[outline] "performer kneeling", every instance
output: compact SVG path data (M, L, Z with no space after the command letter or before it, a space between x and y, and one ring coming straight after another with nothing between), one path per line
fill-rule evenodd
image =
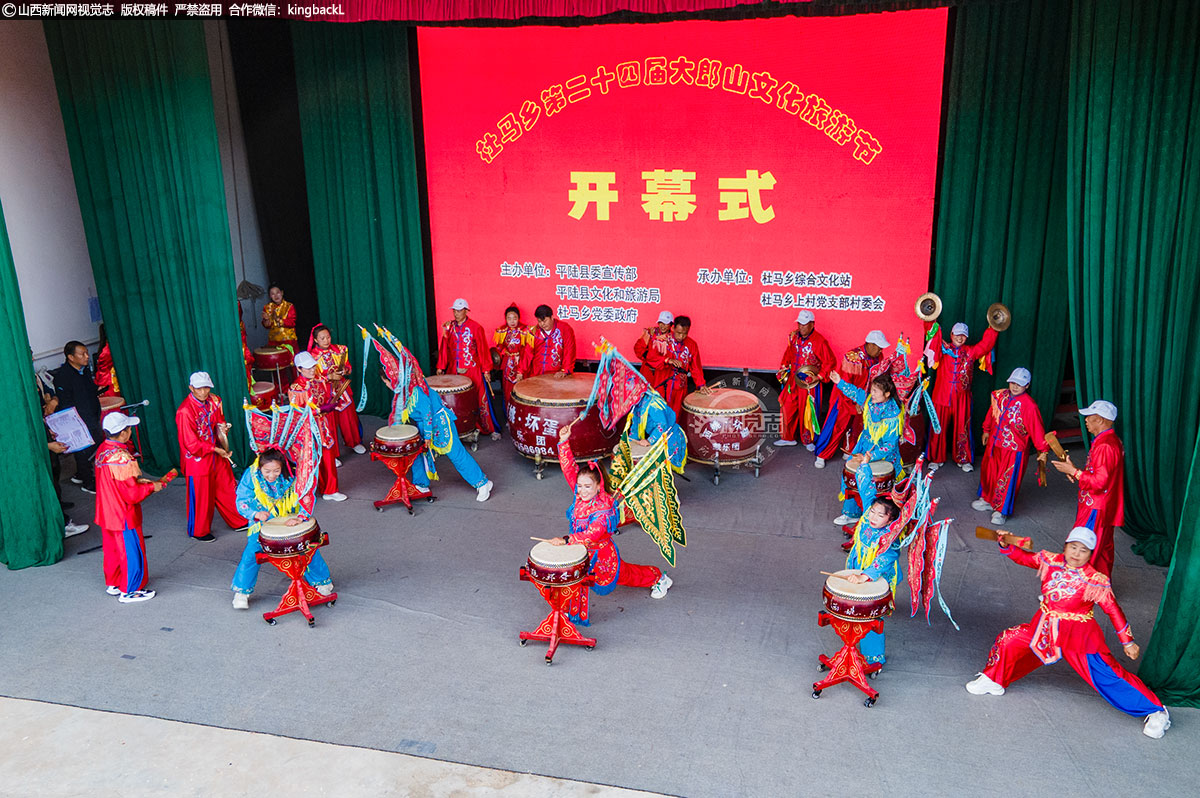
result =
M1005 544L1002 536L999 550L1015 562L1038 570L1042 581L1041 607L1029 623L1004 630L995 641L983 672L965 686L974 695L1003 695L1007 686L1041 666L1065 658L1081 677L1114 707L1133 716L1145 718L1143 733L1152 738L1161 738L1170 725L1169 714L1157 696L1135 675L1126 671L1109 651L1094 612L1097 603L1111 621L1129 659L1136 659L1140 653L1125 617L1112 592L1110 579L1087 564L1096 545L1095 532L1079 525L1070 532L1062 554L1042 550L1035 554Z
M870 395L835 372L829 375L839 391L858 406L862 406L863 431L852 450L848 467L853 473L866 462L889 461L894 469L894 480L899 481L905 474L899 451L899 443L904 427L904 413L897 401L895 385L889 373L876 376L869 384ZM840 497L843 503L842 514L833 521L836 526L844 526L855 522L861 517L861 506L855 497L847 495L844 475Z
M258 533L263 522L273 518L292 516L286 523L292 527L309 517L293 489L293 479L281 475L287 458L277 449L266 449L244 473L237 487L237 510L245 517L251 519L246 546L232 581L234 595L232 604L235 609L248 609L248 597L254 590L260 567L255 555L262 551ZM334 591L329 570L319 550L314 555L303 577L322 595L329 595Z
M874 500L855 530L852 548L846 562L846 569L860 569L863 573L850 575L845 578L852 583L865 583L882 577L889 582L894 596L900 575L899 562L900 543L897 535L886 550L879 551L880 540L889 532L888 526L898 517L899 509L891 499L880 496ZM859 644L859 650L868 663L886 663L883 633L867 632Z
M558 452L563 475L575 493L574 505L566 511L572 534L548 541L553 545L584 544L590 554L590 573L596 578L591 590L600 595L608 595L616 586L651 587L651 598L664 598L673 581L657 567L623 562L611 538L619 523L619 513L612 496L605 489L601 472L593 468L581 470L576 463L569 445L570 429L569 425L560 430ZM572 621L589 626L586 592L578 612L570 613Z

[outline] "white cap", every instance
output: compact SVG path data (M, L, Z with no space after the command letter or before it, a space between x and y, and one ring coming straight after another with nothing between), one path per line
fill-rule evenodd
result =
M965 337L969 335L969 330L968 325L962 322L959 322L954 324L951 331L952 335L961 335Z
M811 310L801 310L798 314L796 321L802 325L811 323L815 321L815 317Z
M201 371L190 374L189 381L190 388L213 388L214 384L210 375L207 372Z
M889 345L889 342L881 330L872 330L867 335L864 342L874 344L882 349L886 349Z
M1074 542L1080 543L1089 549L1095 551L1097 540L1095 532L1087 527L1081 526L1076 526L1070 532L1066 540L1067 543Z
M1012 371L1007 381L1008 382L1027 387L1031 381L1031 374L1027 368L1019 367Z
M119 412L113 412L104 417L102 424L104 431L109 434L115 436L125 429L140 424L140 418L128 416Z
M674 316L670 311L664 310L659 314L658 319L658 323L668 324L672 324L674 320Z
M1103 418L1115 422L1118 412L1115 405L1105 400L1097 400L1087 407L1079 411L1082 416L1098 415Z
M451 307L451 309L456 311L461 310L469 310L469 306L466 300L462 297L455 299Z
M301 351L294 356L294 364L297 368L310 369L316 368L317 363L312 354L306 351Z

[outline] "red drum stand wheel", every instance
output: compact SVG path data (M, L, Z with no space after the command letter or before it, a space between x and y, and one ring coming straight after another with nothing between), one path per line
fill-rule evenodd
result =
M279 558L260 552L255 556L258 563L270 562L292 581L275 611L263 613L264 620L271 625L275 625L277 617L299 611L307 620L310 627L314 627L315 619L310 611L310 607L328 603L332 606L338 597L335 591L327 596L319 594L305 579L303 575L318 547L327 544L328 536L323 534L321 543L302 553Z
M844 682L849 682L867 695L864 705L868 707L873 706L880 694L868 685L867 679L884 667L881 663L868 664L858 649L858 644L868 631L883 633L883 623L881 619L866 621L850 621L823 611L818 616L818 626L831 625L844 644L833 657L819 656L821 670L828 668L830 672L826 678L813 683L812 698L819 698L823 689Z
M547 665L552 665L554 655L560 643L583 646L588 650L592 650L597 643L596 639L582 636L568 618L567 609L571 602L594 583L594 577L589 575L576 584L565 586L547 586L530 579L527 568L520 568L520 580L532 582L551 608L551 612L533 632L519 632L520 645L525 646L529 640L548 641L549 647L544 659Z
M412 498L419 498L431 502L436 500L431 490L422 492L408 479L408 474L414 462L424 450L424 446L414 453L397 456L383 456L372 449L369 459L381 462L394 473L396 478L384 499L373 502L374 507L381 513L386 506L401 503L407 508L409 514L413 515Z

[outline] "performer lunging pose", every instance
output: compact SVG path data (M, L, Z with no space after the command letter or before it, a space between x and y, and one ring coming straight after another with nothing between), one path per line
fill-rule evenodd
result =
M1109 578L1088 564L1097 540L1094 531L1078 525L1070 532L1062 554L1043 550L1034 554L1006 544L1002 535L999 550L1018 564L1038 570L1042 583L1041 606L1030 622L1003 631L995 641L983 672L965 687L974 695L1003 695L1008 686L1039 667L1065 658L1072 668L1110 704L1131 716L1144 718L1143 734L1160 739L1170 725L1169 713L1155 694L1135 675L1126 671L1109 651L1103 633L1094 616L1096 604L1109 617L1129 659L1136 659L1140 653L1125 617L1114 596Z
M1076 525L1092 529L1098 536L1090 564L1103 574L1111 575L1114 558L1113 529L1123 524L1124 490L1124 448L1113 429L1117 416L1117 408L1110 402L1099 400L1079 412L1085 417L1085 425L1093 440L1084 468L1080 469L1068 458L1063 462L1056 461L1052 464L1057 470L1074 478L1079 485Z
M1038 462L1045 463L1048 451L1040 410L1026 391L1032 377L1026 368L1017 368L1010 375L1007 388L992 392L989 412L983 423L983 430L985 449L981 464L981 482L978 493L979 497L971 506L981 512L993 511L991 522L996 525L1005 523L1012 514L1027 462L1030 442L1038 452Z
M848 582L863 583L879 578L884 578L889 582L894 596L900 575L899 560L900 545L899 536L893 536L893 541L886 549L880 550L881 540L890 533L889 526L900 513L892 499L880 496L874 500L855 530L852 548L846 562L846 569L859 569L864 573L847 575ZM867 632L858 646L867 663L886 663L884 633Z
M905 474L899 451L899 443L904 427L904 413L896 399L896 388L889 373L871 379L869 394L833 372L830 376L839 391L856 406L862 406L863 431L852 450L848 467L853 473L864 464L879 461L889 461L894 469L894 480L899 481ZM858 521L862 511L857 499L847 494L845 477L843 473L840 497L843 503L842 512L834 521L835 525L844 526Z

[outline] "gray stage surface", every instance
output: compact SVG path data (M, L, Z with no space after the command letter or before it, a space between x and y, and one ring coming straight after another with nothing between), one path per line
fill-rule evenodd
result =
M59 565L0 574L6 610L0 618L0 694L433 757L438 759L689 796L773 796L833 792L898 795L991 794L1117 795L1194 793L1199 782L1191 760L1200 742L1200 711L1173 710L1174 726L1160 742L1143 737L1139 722L1109 707L1064 662L1035 672L1000 698L970 696L962 687L981 667L997 631L1030 618L1038 599L1037 574L1009 562L972 533L988 517L970 508L978 476L946 468L934 479L943 517L956 517L942 587L961 632L935 608L929 624L902 611L886 621L889 665L874 683L882 697L868 710L856 688L840 684L811 699L818 654L836 651L837 636L816 624L824 571L842 566L841 535L832 525L840 467L814 470L811 455L799 447L778 452L756 480L750 472L728 472L715 487L701 466L688 466L692 482L679 482L690 545L681 551L670 595L655 602L645 589L622 588L593 602L594 652L565 646L547 668L542 644L518 647L517 632L534 628L547 610L534 588L516 578L534 536L563 535L570 494L558 471L537 482L508 439L481 442L477 457L497 488L482 505L444 459L437 503L377 513L370 504L391 485L390 471L364 456L346 455L341 474L346 503L318 502L317 517L332 539L325 552L340 597L335 607L317 607L314 630L293 614L270 628L259 613L273 608L286 583L265 565L249 612L231 609L229 583L246 538L215 522L217 542L194 542L185 537L185 486L179 481L145 503L148 558L157 599L125 606L103 593L100 551L76 554L99 543L97 530L67 540L67 555ZM1011 529L1043 547L1059 548L1074 516L1073 489L1055 473L1047 490L1036 486L1031 468ZM1131 554L1129 538L1119 537L1115 588L1140 642L1147 643L1166 573ZM653 541L636 528L616 539L626 560L662 564ZM67 484L77 519L90 515L91 499ZM903 586L896 604L908 607Z

